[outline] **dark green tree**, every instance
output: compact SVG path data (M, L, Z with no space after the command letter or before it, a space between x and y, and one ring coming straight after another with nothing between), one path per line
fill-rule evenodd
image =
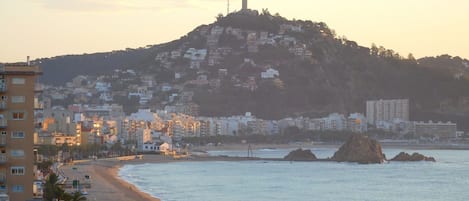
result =
M52 201L55 199L59 198L60 191L61 189L58 182L58 177L55 173L51 173L47 179L44 188L44 200L47 201Z
M379 50L377 46L375 45L377 44L372 43L370 51L370 54L374 56L378 56Z
M224 17L222 13L219 13L216 17L217 22L221 21L223 18Z
M75 192L70 195L70 199L68 200L65 201L86 201L87 199L81 192L77 191Z

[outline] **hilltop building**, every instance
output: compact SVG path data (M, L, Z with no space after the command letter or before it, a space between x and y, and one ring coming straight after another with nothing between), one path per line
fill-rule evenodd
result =
M10 200L32 200L34 197L33 193L34 177L34 165L35 157L33 148L34 146L34 131L35 133L34 118L35 109L34 106L36 77L42 73L38 66L32 66L28 64L7 64L4 66L0 66L0 90L1 96L0 111L0 194L4 198L6 194Z
M248 5L247 0L242 0L242 10L247 10L248 9Z

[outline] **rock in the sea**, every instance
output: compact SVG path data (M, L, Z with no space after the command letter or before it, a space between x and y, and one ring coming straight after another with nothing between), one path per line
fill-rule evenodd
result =
M298 150L291 151L288 155L284 157L285 160L296 161L312 161L317 160L317 157L308 149L309 150L296 149Z
M407 153L403 152L401 152L392 159L389 161L427 161L436 162L436 160L432 157L428 157L423 155L419 153L414 153L411 155Z
M356 162L362 164L383 163L385 159L384 153L383 155L381 145L378 141L371 139L366 136L356 134L351 136L344 145L342 145L332 158L332 160L340 162Z

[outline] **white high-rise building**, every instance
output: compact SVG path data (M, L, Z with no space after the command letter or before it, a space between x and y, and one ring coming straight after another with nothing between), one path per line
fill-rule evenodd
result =
M368 124L373 124L374 126L377 122L384 121L389 122L395 119L401 119L399 120L409 121L409 99L396 99L394 100L374 100L366 102L366 115Z

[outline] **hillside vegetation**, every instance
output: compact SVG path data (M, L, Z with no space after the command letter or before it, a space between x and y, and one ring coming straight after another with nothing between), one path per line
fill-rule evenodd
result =
M267 119L275 119L291 116L318 116L333 112L365 112L365 101L372 99L396 99L405 98L411 101L411 120L425 120L430 117L436 120L452 120L460 123L468 120L469 104L469 83L467 75L469 64L467 60L447 55L417 59L410 55L404 57L393 51L373 44L371 48L360 46L354 41L339 37L324 23L296 20L288 20L278 15L272 15L265 9L260 15L255 11L234 13L224 17L219 15L216 22L198 27L193 31L180 39L166 44L144 48L93 54L63 56L37 60L44 69L43 82L50 84L61 85L78 75L93 75L108 74L115 69L133 69L146 75L153 75L158 82L167 82L183 86L181 90L195 92L193 100L199 105L201 115L212 116L223 116L239 114L249 111L259 117ZM190 61L182 58L171 58L164 60L154 59L160 54L173 51L181 51L183 55L189 48L208 49L209 54L215 47L209 47L210 33L216 26L225 29L218 37L216 48L228 48L232 51L224 55L215 65L208 65L207 57L197 69L189 68ZM188 84L184 81L195 80L199 74L207 75L209 80L216 79L220 80L220 86L216 87ZM274 44L256 42L258 51L250 51L249 34L253 34L259 42L263 32L268 33L267 40ZM279 76L272 79L262 79L259 74L269 68L278 70ZM228 76L219 77L218 69L227 69ZM295 48L312 54L304 56L296 54ZM174 73L180 73L185 76L178 80L174 79ZM237 37L227 29L241 32ZM256 88L241 87L250 84ZM289 43L291 37L295 41Z

